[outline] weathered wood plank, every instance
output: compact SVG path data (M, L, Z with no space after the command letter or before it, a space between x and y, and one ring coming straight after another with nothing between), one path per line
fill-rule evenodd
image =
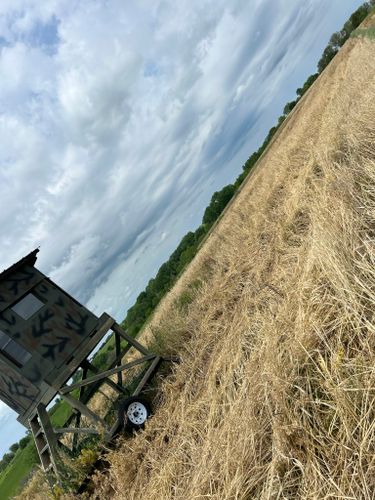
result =
M120 356L121 352L121 338L117 332L114 332L115 340L115 348L116 358L118 358ZM123 383L122 376L122 372L118 372L117 377L117 381L118 385L122 387L122 381ZM119 359L118 366L120 366L121 362Z
M74 435L73 437L72 446L72 450L75 451L77 447L78 441L78 435ZM76 418L76 428L79 428L81 419L81 413L78 412ZM86 367L82 366L82 379L85 379L87 376L87 371L88 371ZM79 393L79 399L81 402L85 391L85 387L81 387Z
M149 355L151 353L147 349L134 338L130 336L116 323L114 323L112 327L112 330L119 334L120 336L126 340L134 347L143 354L145 355Z
M59 472L57 464L59 455L58 454L58 450L57 439L51 422L47 411L45 405L39 404L37 407L37 413L39 421L45 437L46 443L47 448L46 448L40 449L37 445L38 452L42 462L44 470L47 470L47 467L51 464L57 477L59 477ZM46 462L43 456L45 449L49 450L48 451L48 459Z
M70 433L79 434L77 433L96 434L100 434L98 430L97 429L87 428L68 427L64 428L57 428L53 430L57 434Z
M157 356L152 362L139 383L137 387L133 393L133 395L138 395L142 390L145 385L154 372L161 361L161 357Z
M121 386L117 384L110 379L109 378L105 378L102 383L105 383L115 390L119 393L123 394L127 394L127 391ZM81 365L86 367L95 374L99 374L100 370L87 360L85 360ZM86 377L81 380L87 380L87 378ZM82 389L83 385L81 388Z
M71 396L67 394L63 394L60 390L59 393L64 400L74 408L78 410L81 414L85 416L97 425L106 429L106 425L104 420L91 410L84 404Z

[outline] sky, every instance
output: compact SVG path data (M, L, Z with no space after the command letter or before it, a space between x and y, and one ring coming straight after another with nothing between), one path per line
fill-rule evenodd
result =
M0 270L9 266L38 246L40 250L37 267L99 315L105 311L121 321L149 280L173 251L184 234L198 226L213 192L235 180L246 160L260 145L288 101L295 99L295 91L316 68L317 62L330 37L362 2L357 0L165 0L127 2L121 0L0 0ZM0 456L26 432L16 421L14 413L0 401Z

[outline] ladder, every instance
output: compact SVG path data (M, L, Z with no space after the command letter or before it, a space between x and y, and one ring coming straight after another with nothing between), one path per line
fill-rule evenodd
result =
M58 456L56 435L54 431L47 411L45 405L39 404L37 407L36 413L29 421L30 426L34 439L38 453L44 472L51 472L55 473L56 477L59 478L59 472L57 466Z

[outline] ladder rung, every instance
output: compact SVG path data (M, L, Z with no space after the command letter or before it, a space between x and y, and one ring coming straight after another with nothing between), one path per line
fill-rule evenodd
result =
M47 451L49 451L49 445L47 444L41 449L40 454L41 455L43 454Z
M34 437L36 438L42 434L44 434L44 432L42 428L40 428L35 434L34 432Z
M48 463L42 462L42 466L44 471L47 472L51 470L54 470L52 462L49 459Z
M31 427L33 431L34 432L39 429L41 428L40 422L39 421L37 417L36 417L29 421Z
M36 446L43 470L46 472L53 471L58 475L58 472L55 461L56 459L54 455L56 451L55 449L57 446L56 437L46 409L45 405L41 404L37 408L37 412L29 422L33 435Z

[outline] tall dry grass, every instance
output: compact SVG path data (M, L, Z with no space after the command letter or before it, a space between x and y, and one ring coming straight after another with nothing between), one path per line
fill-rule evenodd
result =
M157 312L144 337L181 356L181 362L161 385L157 411L144 431L109 454L110 471L96 476L95 499L184 499L323 498L369 499L375 497L375 251L375 70L374 45L370 40L350 40L300 103L213 234Z
M180 354L182 361L162 386L158 410L144 432L131 440L124 441L118 450L109 454L111 467L107 475L96 477L96 498L198 499L299 498L375 498L375 336L374 315L375 289L375 73L374 44L367 40L355 40L347 44L294 113L230 210L156 315L145 337L155 334ZM190 300L179 300L187 289Z

